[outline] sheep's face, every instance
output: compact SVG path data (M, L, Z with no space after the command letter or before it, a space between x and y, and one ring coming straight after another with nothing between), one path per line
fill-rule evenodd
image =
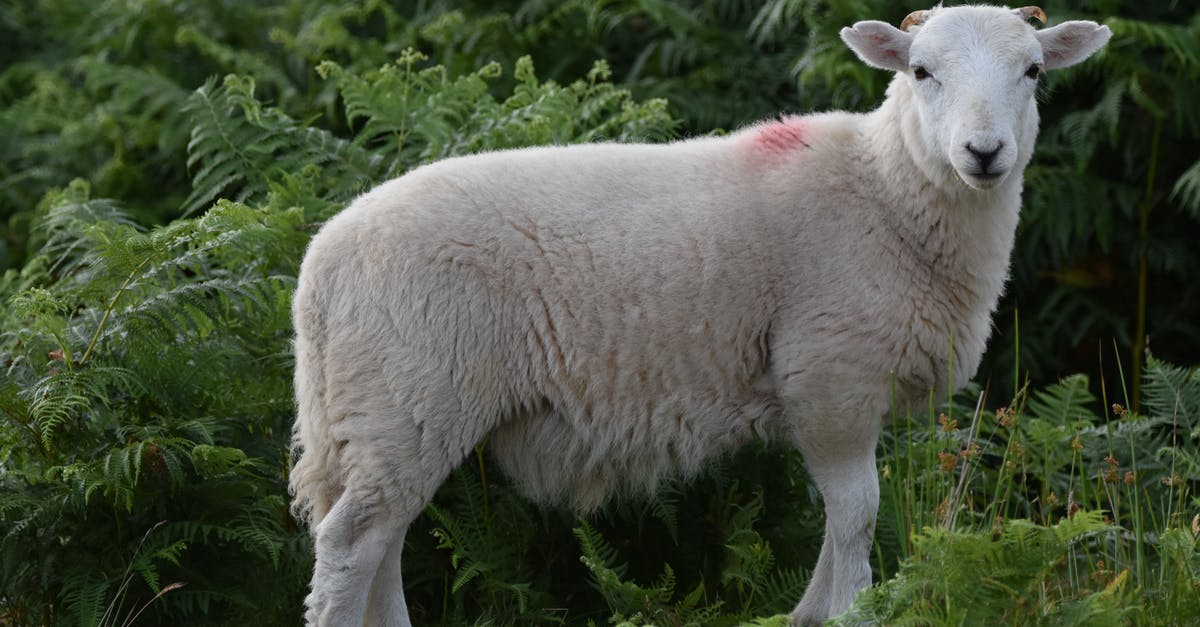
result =
M1036 88L1044 63L1041 47L1034 36L1034 30L1013 14L1002 15L1002 19L967 19L956 13L939 12L925 25L918 28L909 51L909 67L906 74L921 123L918 127L931 156L943 158L966 184L977 189L989 188L1001 182L1021 163L1028 160L1037 131Z
M842 31L843 40L868 64L898 72L911 94L911 106L915 111L905 112L904 117L918 121L903 130L916 156L934 169L952 170L967 186L982 190L994 187L1022 170L1031 155L1037 129L1036 89L1040 74L1046 69L1066 66L1087 58L1110 38L1109 28L1090 22L1069 22L1038 32L1025 21L1025 15L1041 15L1040 9L1011 10L997 7L965 6L917 12L905 20L906 32L881 22L861 22Z

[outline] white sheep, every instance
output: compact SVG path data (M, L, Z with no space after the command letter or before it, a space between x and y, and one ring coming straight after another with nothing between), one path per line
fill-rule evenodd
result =
M844 40L866 64L896 72L881 107L867 114L834 112L763 123L734 134L659 145L597 145L533 148L450 159L414 170L363 195L325 225L307 250L294 300L298 457L290 477L295 509L315 533L316 563L305 619L309 625L409 625L399 566L406 531L453 468L486 437L501 468L540 502L568 501L584 512L600 505L617 489L651 489L662 476L694 474L704 462L757 437L797 445L824 498L827 520L824 540L810 585L791 618L806 625L842 612L871 580L868 558L878 502L877 433L892 401L910 402L975 374L1005 280L1018 217L1022 179L1037 134L1036 86L1040 72L1082 62L1110 38L1108 27L1075 20L1037 31L1026 22L1042 10L964 6L913 13L900 28L867 20L841 31Z

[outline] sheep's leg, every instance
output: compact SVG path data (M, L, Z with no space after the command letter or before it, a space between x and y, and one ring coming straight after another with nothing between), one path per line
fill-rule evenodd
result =
M306 600L306 625L322 627L341 625L355 626L363 624L366 610L368 590L394 535L384 504L377 498L369 498L348 489L341 496L316 529L315 548L316 558L311 591Z
M411 627L409 616L404 594L401 573L401 557L407 524L394 535L387 551L372 582L367 605L366 625L373 627Z
M447 463L429 467L419 464L409 469L408 476L429 473L406 483L399 469L393 467L395 479L383 488L367 492L348 488L316 529L316 559L311 592L307 599L306 624L312 627L331 627L336 626L411 627L404 594L401 570L401 557L407 528L421 513L451 469L451 465ZM399 486L410 486L412 490L400 490Z
M316 529L316 564L307 605L306 624L318 627L380 625L407 627L410 623L403 591L401 560L405 533L434 495L438 487L465 454L465 441L482 438L483 421L456 420L445 402L437 402L441 397L430 395L405 418L374 419L377 414L354 415L354 438L345 445L343 460L349 467L345 490ZM436 425L443 428L438 430L420 425Z
M792 614L792 621L799 625L819 624L829 617L841 613L850 605L858 591L871 584L869 558L879 500L878 478L874 455L877 433L861 434L861 440L849 442L830 442L815 437L801 444L808 468L823 496L826 513L825 535L818 561L806 593Z

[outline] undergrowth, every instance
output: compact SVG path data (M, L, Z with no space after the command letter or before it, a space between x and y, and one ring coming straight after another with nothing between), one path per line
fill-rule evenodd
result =
M627 92L610 84L603 64L569 85L538 81L528 58L516 61L512 94L497 99L487 85L503 72L495 63L457 78L409 51L392 64L354 74L328 62L322 68L360 132L350 139L298 120L257 98L255 79L235 74L207 82L180 103L191 127L187 147L193 192L179 200L182 218L147 230L118 200L94 197L89 183L78 180L45 196L30 223L34 253L20 272L7 272L2 287L8 307L0 328L0 409L5 419L0 425L0 564L0 606L5 624L95 624L105 621L115 598L127 609L170 589L141 619L167 623L292 622L299 609L310 564L311 545L286 512L286 448L292 420L289 299L304 246L318 224L364 187L425 162L460 153L534 143L662 138L673 124L660 101L634 102ZM252 588L238 584L232 574L256 573ZM141 83L149 93L160 88L156 80Z
M1147 366L1145 413L1137 414L1114 402L1100 416L1087 377L1077 374L1039 391L1020 390L1010 403L990 411L983 409L982 398L962 397L938 410L898 418L885 428L881 454L881 507L876 551L878 571L891 576L862 595L838 624L874 621L883 624L1187 625L1200 618L1200 500L1196 492L1200 458L1200 370L1180 368L1151 359Z

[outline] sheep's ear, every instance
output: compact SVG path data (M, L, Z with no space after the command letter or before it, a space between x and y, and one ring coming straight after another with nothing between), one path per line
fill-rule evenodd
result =
M867 64L877 68L903 72L908 70L909 58L909 50L913 39L912 35L881 21L860 21L849 27L841 28L840 36L850 49Z
M1107 43L1113 33L1108 27L1091 21L1068 21L1055 26L1034 32L1042 46L1045 69L1055 69L1073 65L1086 59Z

